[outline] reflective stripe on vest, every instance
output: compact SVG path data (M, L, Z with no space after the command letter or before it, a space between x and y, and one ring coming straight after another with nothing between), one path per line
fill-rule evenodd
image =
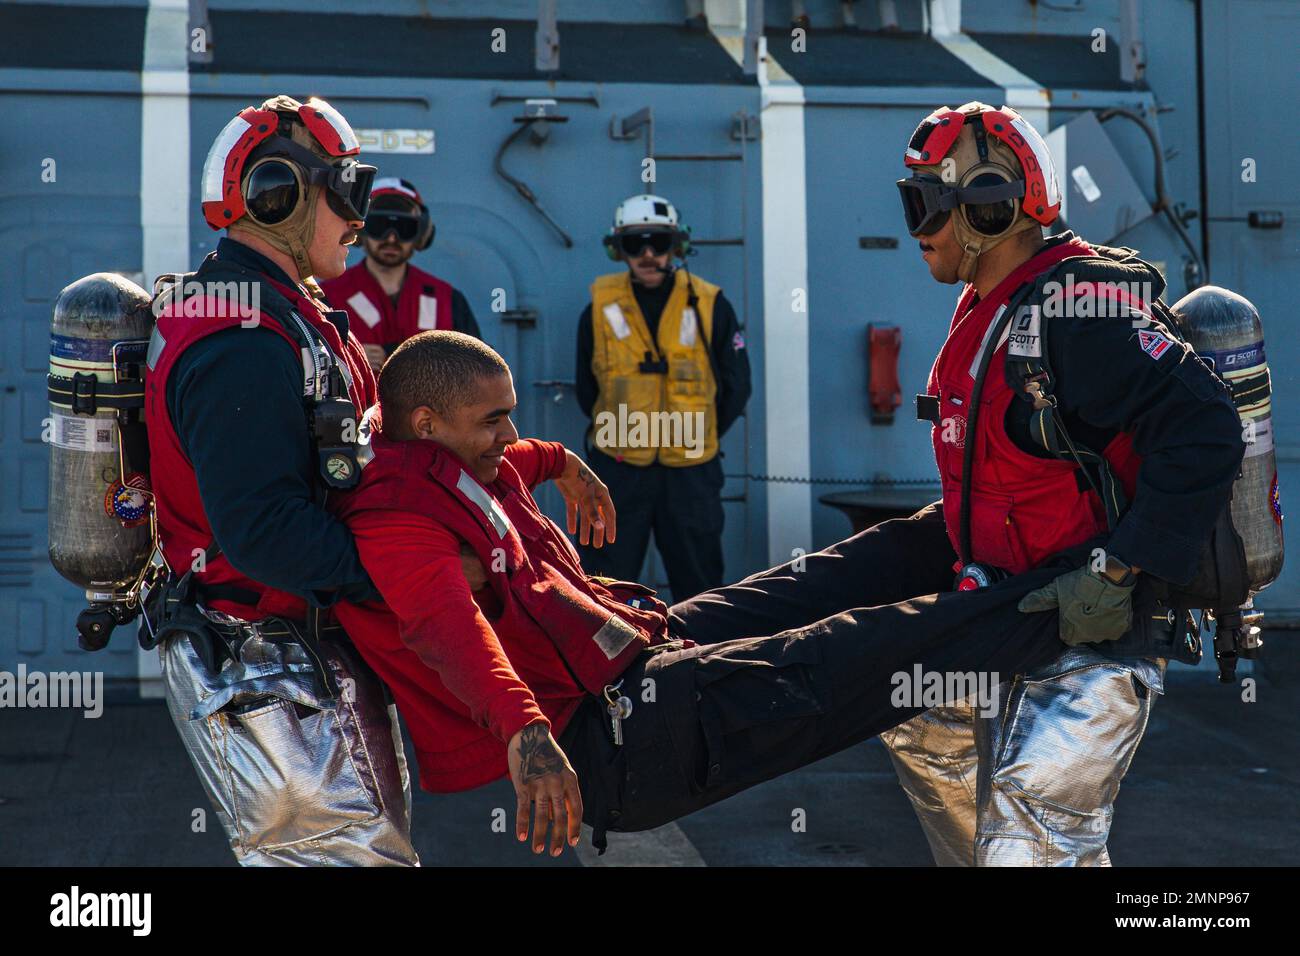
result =
M504 538L512 529L508 518L492 496L462 468L456 484L457 489L472 501L491 523L499 538Z

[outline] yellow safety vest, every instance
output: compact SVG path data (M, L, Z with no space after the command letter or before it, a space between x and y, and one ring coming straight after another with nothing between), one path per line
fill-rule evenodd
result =
M653 340L632 289L629 271L601 276L592 284L593 372L600 390L592 414L593 443L600 451L634 465L643 466L656 462L673 468L703 464L716 456L718 444L715 398L717 387L710 360L713 308L720 288L695 276L691 280L696 294L698 317L690 310L686 272L679 268L675 273L675 284L659 320L657 342ZM651 363L666 360L666 373L640 370L648 352Z

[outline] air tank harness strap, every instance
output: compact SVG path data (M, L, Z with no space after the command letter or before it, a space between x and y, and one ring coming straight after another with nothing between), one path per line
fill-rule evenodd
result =
M196 567L205 567L222 553L214 537L202 554L202 561L195 561L189 569L178 578L170 574L152 587L146 598L144 612L147 622L142 621L139 636L141 647L151 650L174 633L184 633L209 672L217 674L224 658L231 656L229 649L216 633L212 624L198 608L198 601L227 600L255 607L260 597L255 591L231 585L207 585L195 578Z
M1021 398L1032 403L1031 434L1041 447L1054 457L1073 460L1089 486L1102 501L1106 510L1108 529L1113 531L1128 503L1121 484L1102 455L1072 441L1061 418L1056 397L1053 393L1054 379L1048 357L1046 321L1048 317L1040 307L1039 356L1012 356L1009 346L1006 357L1007 382ZM997 344L1019 310L1032 296L1035 303L1042 303L1045 286L1059 269L1061 264L1026 282L1011 295L994 328L986 338L986 345L979 364L970 401L967 433L975 436L984 382ZM963 565L972 563L971 512L971 494L976 440L964 443L959 540ZM1089 464L1101 475L1101 487L1097 484Z
M47 374L47 397L50 404L69 409L75 414L94 415L102 408L120 412L143 408L144 402L144 387L142 381L137 379L113 383L99 381L95 373L75 373L70 377Z
M112 350L114 374L123 376L121 381L102 382L95 373L75 372L70 376L47 374L47 399L52 407L67 409L74 415L96 416L102 409L116 412L116 422L125 459L132 470L147 474L149 467L149 447L143 420L144 394L143 372L149 340L129 340L115 343Z
M1228 382L1234 403L1240 410L1245 406L1259 403L1271 397L1270 373L1266 370L1250 377L1234 380Z
M1023 397L1035 404L1030 421L1030 431L1033 438L1039 445L1054 456L1061 459L1072 458L1092 490L1101 498L1106 510L1108 530L1113 532L1128 503L1126 494L1106 459L1086 446L1074 444L1064 426L1054 394L1043 388L1044 382L1039 375L1031 375L1026 378ZM1094 473L1100 476L1100 489L1094 479ZM1046 384L1050 389L1050 379Z
M1003 310L995 317L995 326L985 338L985 346L980 358L969 404L967 427L968 440L964 443L960 506L959 539L960 560L963 566L973 563L972 553L971 512L971 495L973 483L974 455L980 406L983 388L992 356L997 350L1002 334L1021 305L1035 289L1034 281L1027 281L1014 291Z
M330 622L319 608L309 608L307 622L300 622L281 617L269 617L257 623L258 635L269 640L283 639L301 646L313 661L316 692L324 698L337 699L339 692L337 682L321 648L321 639L347 640L346 635L338 624ZM212 674L219 672L224 657L235 661L240 645L247 635L247 626L211 623L200 611L199 615L208 627L189 631L192 646ZM193 579L193 566L176 584L177 599L197 612L197 601L225 600L256 608L261 596L253 590L227 584L207 584ZM203 555L204 567L222 553L214 537Z
M207 562L214 560L221 552L214 538L202 555L202 564L196 561L179 579L170 573L153 586L146 597L138 636L141 646L147 650L152 649L171 637L185 636L208 671L214 674L219 672L223 658L229 656L229 650L197 606L200 584L195 578L195 565L206 567ZM258 596L252 595L254 604Z
M1030 421L1030 435L1037 444L1054 457L1073 460L1089 486L1101 499L1106 511L1108 529L1113 532L1129 502L1121 483L1104 457L1086 446L1073 442L1061 417L1057 399L1053 392L1054 380L1044 346L1042 356L1033 358L1007 358L1008 377L1016 384L1019 396L1033 405ZM1094 476L1100 476L1100 488Z
M258 637L268 642L299 645L312 660L314 689L317 695L323 698L336 700L339 696L338 684L321 645L322 637L341 642L347 639L342 627L336 623L321 623L322 611L316 607L308 610L308 621L304 623L277 616L267 617L253 624L213 624L212 628L233 660L244 640L249 638L254 627Z

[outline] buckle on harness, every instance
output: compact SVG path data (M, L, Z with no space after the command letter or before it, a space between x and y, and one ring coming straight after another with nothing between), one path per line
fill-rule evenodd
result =
M94 373L77 373L73 374L72 389L72 408L74 415L80 414L93 415L97 413L96 388L98 380Z
M643 373L658 374L667 374L668 370L668 362L666 358L654 359L651 352L647 350L644 353L644 360L638 364L638 370Z
M1027 381L1024 386L1024 390L1031 398L1035 410L1044 409L1050 407L1054 408L1058 405L1056 396L1050 393L1044 394L1043 386L1048 377L1045 372Z

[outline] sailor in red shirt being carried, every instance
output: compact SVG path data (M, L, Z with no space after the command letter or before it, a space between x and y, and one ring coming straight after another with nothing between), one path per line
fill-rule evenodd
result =
M461 333L436 331L416 335L393 352L380 377L378 414L370 415L372 454L358 486L336 508L355 536L362 561L385 600L342 605L338 612L359 650L390 687L415 743L422 787L435 793L464 790L510 775L518 796L517 837L527 841L532 818L533 851L556 854L578 841L582 818L593 824L595 845L603 849L605 830L633 831L656 827L866 739L923 711L933 701L897 698L898 673L977 671L997 684L996 674L1047 662L1061 652L1054 614L1021 614L1016 602L1052 579L1066 566L1049 564L1020 576L1014 586L945 594L947 573L920 582L923 596L885 608L880 596L903 586L888 569L854 585L855 608L776 633L751 631L742 639L704 645L680 638L671 613L648 587L587 576L568 537L542 513L530 492L544 480L554 480L567 502L569 532L598 547L617 533L607 489L577 456L559 444L520 439L509 417L516 403L510 368L490 347ZM460 557L467 547L482 564L484 581L468 581ZM942 521L922 524L937 550L947 546ZM887 549L897 521L866 532ZM730 623L744 620L744 601L729 605Z

